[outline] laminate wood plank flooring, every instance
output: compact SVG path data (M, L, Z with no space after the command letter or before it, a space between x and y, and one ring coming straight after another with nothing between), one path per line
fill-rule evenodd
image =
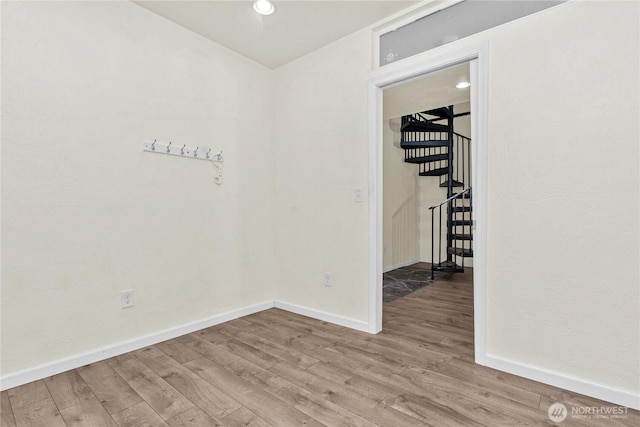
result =
M473 289L470 270L462 274L438 276L436 281L409 295L384 305L383 332L372 335L276 309L271 309L5 391L1 393L0 427L92 427L157 426L180 427L249 426L265 427L308 426L423 426L446 427L469 426L530 426L553 425L546 412L550 405L559 401L567 407L611 407L615 405L477 365L473 361ZM640 426L640 412L628 409L622 418L574 419L570 415L560 426Z

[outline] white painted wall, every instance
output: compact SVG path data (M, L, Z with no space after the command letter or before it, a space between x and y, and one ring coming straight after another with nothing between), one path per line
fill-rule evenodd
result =
M276 93L275 157L277 214L276 225L277 268L276 273L277 299L300 306L344 316L356 321L368 322L367 269L368 222L367 177L368 165L367 142L367 87L366 76L370 69L369 32L361 31L280 68L275 71ZM334 283L331 289L323 286L322 275L325 271L333 273ZM363 203L354 203L354 188L363 188L364 198Z
M491 43L491 62L489 174L488 306L487 351L492 354L636 393L640 392L639 196L639 53L639 4L635 2L578 2L520 21L498 33Z
M418 206L420 202L420 194L419 189L421 179L418 175L418 166L404 162L404 151L399 147L401 118L397 117L385 120L383 127L383 230L383 271L398 265L416 261L420 258L420 248L419 217ZM413 236L404 234L394 226L396 214L401 229L405 228L414 231ZM414 219L414 224L402 224L407 216ZM400 236L393 236L399 232ZM414 212L404 212L409 210L410 209Z
M272 135L273 72L128 2L2 2L2 375L74 356L272 299L274 292L274 225ZM142 152L142 140L149 139L225 150L224 185L215 185L212 163ZM135 289L135 307L124 310L119 308L119 290Z
M587 392L607 390L631 398L640 391L640 328L638 276L639 195L638 162L638 4L634 2L585 2L577 0L370 72L370 65L368 32L357 33L276 71L276 158L278 297L312 308L367 321L365 309L367 273L363 258L367 251L364 214L352 201L353 186L365 186L367 157L366 117L361 103L366 101L363 82L477 43L488 42L489 60L489 210L487 268L487 354L494 360L505 360L509 366L527 367L540 380L570 378L585 385ZM324 289L319 278L323 269L339 272L336 286Z

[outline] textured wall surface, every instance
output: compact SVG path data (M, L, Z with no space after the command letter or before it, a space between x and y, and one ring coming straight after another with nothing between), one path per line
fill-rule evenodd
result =
M2 7L2 367L3 375L174 327L273 298L274 255L271 140L272 72L128 2L3 2ZM224 185L215 185L212 163L142 152L143 139L149 139L225 150ZM135 289L135 308L120 309L119 291Z
M276 229L277 263L277 299L367 322L367 290L368 200L367 105L366 76L370 69L369 32L361 31L275 70L276 116L275 134L276 156L276 189L277 211ZM322 278L325 271L333 273L334 285L329 288L323 286ZM363 189L363 203L354 203L355 188Z

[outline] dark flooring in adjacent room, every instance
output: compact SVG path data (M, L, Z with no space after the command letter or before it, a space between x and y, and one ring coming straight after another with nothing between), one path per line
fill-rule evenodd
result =
M412 265L395 269L383 274L383 299L384 303L389 303L406 296L423 287L433 283L431 276L431 264L425 263L417 263Z

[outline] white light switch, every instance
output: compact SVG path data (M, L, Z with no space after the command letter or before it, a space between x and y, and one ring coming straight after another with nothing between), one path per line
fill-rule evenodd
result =
M362 203L362 189L356 188L355 191L355 202L358 203Z

